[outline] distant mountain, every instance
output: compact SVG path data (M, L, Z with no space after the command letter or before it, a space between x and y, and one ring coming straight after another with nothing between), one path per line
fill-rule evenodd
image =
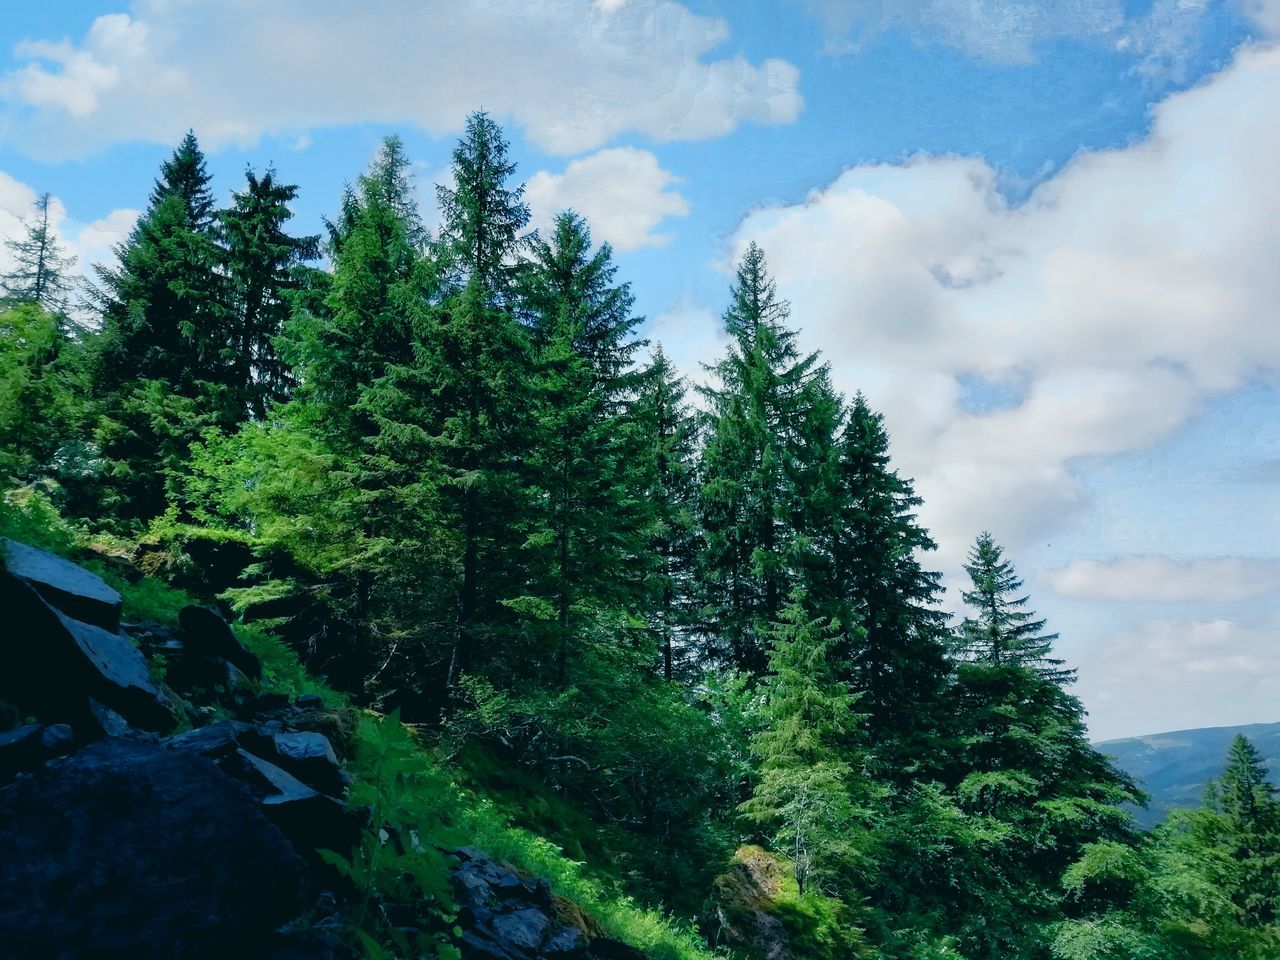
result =
M1093 745L1101 752L1112 756L1119 767L1138 780L1140 786L1151 795L1150 808L1136 813L1138 822L1145 827L1160 823L1171 808L1199 806L1205 783L1221 774L1229 745L1236 735L1242 733L1252 741L1264 757L1272 775L1271 780L1280 786L1280 722L1232 727L1204 728L1107 741Z

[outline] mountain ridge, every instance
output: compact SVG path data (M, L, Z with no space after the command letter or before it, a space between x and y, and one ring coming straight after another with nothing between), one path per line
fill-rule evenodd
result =
M1149 827L1161 823L1172 809L1196 806L1200 803L1206 781L1220 775L1224 767L1228 746L1238 733L1249 738L1259 750L1275 778L1280 769L1280 722L1229 726L1194 728L1095 742L1093 747L1113 758L1117 766L1133 777L1151 797L1148 807L1135 813L1140 826Z

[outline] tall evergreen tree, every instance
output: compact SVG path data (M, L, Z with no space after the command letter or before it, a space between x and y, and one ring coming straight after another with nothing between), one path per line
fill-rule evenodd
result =
M882 418L859 393L849 407L839 442L833 528L826 547L829 566L820 608L844 609L847 620L859 624L862 632L848 635L839 655L850 663L848 678L862 697L860 705L868 714L867 729L881 756L903 776L937 752L931 741L940 723L940 699L949 670L946 655L946 615L935 606L941 592L940 575L924 568L920 556L936 546L914 516L920 502L910 481L899 476L890 464L889 441Z
M163 166L149 205L124 243L116 247L116 265L97 268L97 284L89 295L102 321L88 348L90 381L98 415L93 436L108 464L102 506L127 524L154 517L165 510L167 482L186 460L186 450L205 427L231 425L241 419L226 389L227 331L224 285L213 227L213 203L205 162L191 133Z
M711 368L720 385L703 389L708 405L706 443L702 458L701 520L705 534L701 573L706 589L704 632L712 657L758 675L765 671L768 646L766 635L796 584L797 548L795 472L800 468L801 452L798 438L817 396L814 385L826 383L816 354L801 355L796 345L797 333L786 326L790 306L778 297L775 282L768 274L763 251L752 242L738 267L724 324L731 340L727 356Z
M535 239L523 286L534 342L532 447L525 463L528 478L539 491L526 542L534 552L534 586L555 609L557 677L564 683L577 617L607 608L638 617L642 609L644 578L642 568L651 562L644 545L647 511L638 497L641 471L634 420L623 414L633 389L629 358L638 345L632 331L640 320L631 313L633 299L627 285L613 285L615 270L608 244L592 253L589 229L580 216L568 211L558 217L550 240Z
M68 272L74 267L77 258L65 256L50 223L50 194L46 192L37 199L34 216L24 223L25 237L6 240L5 244L14 262L9 271L0 276L0 292L7 298L20 302L36 304L55 316L65 317L74 283Z
M774 848L792 861L801 892L811 885L832 893L852 893L850 883L869 849L867 824L873 792L867 777L855 697L838 677L838 637L824 620L810 618L797 593L772 631L768 673L763 681L765 697L764 725L751 744L761 767L753 795L741 808L744 814L770 832Z
M293 307L288 294L301 285L300 269L305 262L319 257L319 236L293 237L285 231L292 214L289 204L297 198L297 187L279 183L274 170L270 168L260 176L248 169L245 190L234 193L231 207L218 213L218 230L229 287L230 299L227 382L236 403L257 419L264 418L269 403L284 399L291 383L290 372L275 346Z
M684 382L659 345L641 377L633 413L640 437L643 468L641 495L652 511L648 548L655 561L649 573L650 618L661 649L663 677L670 682L685 664L690 630L696 622L697 562L700 538L697 522L697 421L687 402Z
M1058 635L1042 633L1045 623L1026 608L1028 597L1019 595L1024 584L991 535L984 531L971 549L965 568L971 580L971 588L962 592L962 598L974 611L975 615L964 620L960 627L957 641L959 655L965 659L997 666L1014 665L1032 669L1059 684L1072 683L1076 671L1064 668L1062 660L1051 656L1051 649Z
M1242 924L1248 928L1259 929L1280 923L1280 801L1260 753L1247 737L1237 734L1229 748L1225 770L1206 790L1206 805L1219 816L1213 819L1203 818L1196 824L1196 831L1203 841L1225 854L1230 867L1224 871L1221 880L1239 911Z
M458 573L452 651L447 676L451 681L482 657L498 655L492 641L508 603L526 594L520 562L521 520L527 513L521 467L528 443L532 354L527 334L515 313L517 257L528 246L523 232L531 216L523 200L523 187L510 184L515 169L500 128L483 112L470 116L465 133L453 154L452 185L436 188L443 219L435 246L446 283L444 300L434 309L418 374L420 382L430 384L438 415L431 428L438 496L444 525L458 536Z

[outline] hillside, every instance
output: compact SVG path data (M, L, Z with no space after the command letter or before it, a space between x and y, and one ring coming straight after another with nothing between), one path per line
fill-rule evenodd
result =
M1206 781L1222 774L1228 747L1237 734L1247 736L1262 755L1267 766L1273 771L1280 767L1280 723L1184 730L1101 742L1094 745L1100 752L1112 756L1119 767L1136 779L1152 797L1148 809L1137 811L1136 818L1143 827L1153 826L1163 820L1171 808L1194 807L1200 803Z

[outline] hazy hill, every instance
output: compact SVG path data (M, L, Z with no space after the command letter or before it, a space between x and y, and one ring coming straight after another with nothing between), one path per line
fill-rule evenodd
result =
M1196 806L1200 801L1206 781L1222 773L1227 748L1236 734L1242 733L1251 739L1265 758L1275 780L1280 771L1280 723L1194 729L1102 742L1095 745L1101 751L1114 757L1121 768L1139 780L1140 784L1151 796L1150 808L1138 814L1139 821L1146 827L1161 822L1170 808Z

